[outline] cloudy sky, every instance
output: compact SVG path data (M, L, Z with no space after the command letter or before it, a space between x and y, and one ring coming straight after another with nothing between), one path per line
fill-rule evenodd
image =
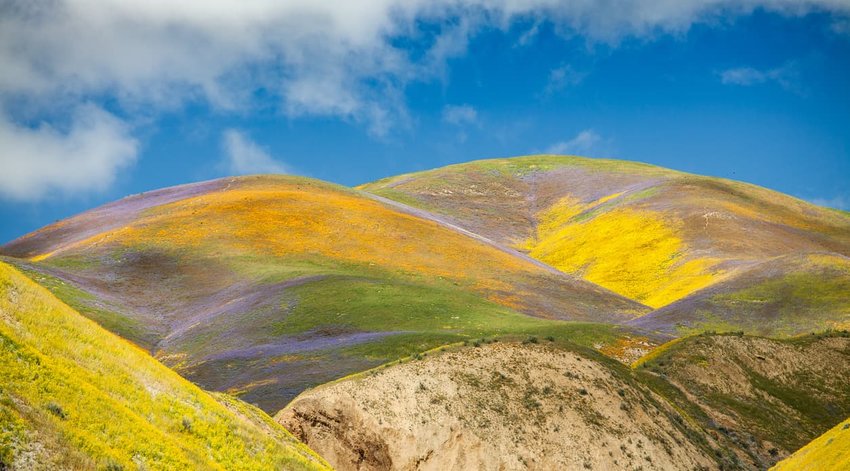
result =
M745 180L833 207L850 209L850 0L351 0L347 1L281 0L175 2L170 0L0 0L0 227L0 241L6 241L61 218L126 195L167 186L229 175L272 172L304 175L352 185L395 174L481 158L548 152L637 160L692 172Z

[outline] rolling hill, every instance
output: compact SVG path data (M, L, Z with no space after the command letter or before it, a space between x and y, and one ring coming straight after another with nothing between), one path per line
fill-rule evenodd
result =
M388 178L357 188L426 210L468 230L523 251L542 262L595 283L654 308L670 307L653 326L700 324L673 306L700 305L702 315L716 323L750 331L759 327L760 316L727 318L731 313L720 304L705 301L705 288L716 288L711 295L733 297L744 287L744 281L767 263L787 255L821 257L815 265L840 273L832 277L836 287L844 285L842 269L850 252L850 216L746 183L688 174L640 163L564 156L531 156L519 158L484 160ZM775 333L796 333L845 325L848 313L844 302L834 303L838 290L825 300L813 299L806 308L819 313L809 321L800 316L794 322L777 321ZM782 267L773 266L773 284L802 282L797 291L803 290L811 268L791 261Z
M328 469L327 464L259 410L224 395L211 396L182 378L130 343L105 330L79 314L9 265L0 262L0 419L0 469L65 469L69 470L172 469Z
M130 196L41 229L0 247L0 338L7 382L0 384L0 465L78 468L121 466L220 468L322 467L326 464L263 413L272 414L334 465L344 469L532 468L767 469L850 415L850 338L845 330L850 324L850 216L748 184L687 174L639 163L560 156L533 156L475 162L386 179L354 189L300 177L258 176L219 179ZM744 331L782 340L711 332ZM164 443L159 454L150 443Z
M835 254L810 253L799 255L788 255L767 260L685 298L632 321L630 323L647 329L667 332L675 335L691 333L707 330L730 331L746 326L749 332L760 335L790 335L811 331L813 326L829 329L846 329L850 327L850 258Z
M275 417L339 470L473 469L488 470L621 469L667 470L717 469L730 458L699 428L692 425L650 389L636 381L629 369L590 351L572 346L499 340L495 343L446 349L423 358L382 368L306 391Z
M155 354L156 358L206 389L232 393L272 413L305 388L439 345L482 336L512 332L538 333L549 330L577 336L598 332L592 343L603 345L625 337L652 344L632 328L607 326L581 327L558 320L622 323L648 311L647 307L597 286L551 269L510 249L339 186L304 178L267 176L224 179L133 196L55 224L3 246L7 259L82 313Z
M721 469L764 470L840 422L850 409L850 333L840 332L780 340L729 334L705 334L674 341L654 351L630 368L567 341L535 341L506 338L478 345L449 347L304 391L275 418L338 469ZM826 463L841 462L845 446L836 442Z

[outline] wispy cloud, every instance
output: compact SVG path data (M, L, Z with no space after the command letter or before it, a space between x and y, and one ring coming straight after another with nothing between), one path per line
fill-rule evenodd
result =
M837 195L830 198L815 198L809 199L813 204L844 210L850 210L850 198L842 195Z
M178 8L170 0L102 0L94 9L88 0L13 0L4 3L0 20L0 62L5 70L0 79L0 95L36 95L49 104L56 93L69 98L105 93L112 94L127 104L174 106L189 100L203 100L220 109L248 107L256 89L280 97L281 109L289 115L335 116L362 122L380 134L394 114L404 111L403 91L408 83L440 77L447 59L465 52L469 38L486 27L507 30L517 19L544 18L566 35L581 35L591 41L616 42L627 36L646 37L665 32L683 32L695 23L746 14L758 8L787 15L803 15L812 10L833 11L838 19L850 15L850 4L833 0L749 0L742 2L719 0L646 1L614 0L601 9L597 3L562 0L355 0L343 2L304 0L281 0L181 2ZM398 39L428 36L425 52L407 50ZM423 33L421 24L439 25L438 33ZM524 41L532 41L536 30L533 26Z
M780 85L783 89L794 91L799 91L799 70L794 62L789 62L780 67L762 70L750 67L745 67L733 68L722 71L719 75L722 83L727 85L750 86L762 84L769 82L774 82Z
M247 137L243 132L233 129L228 129L223 135L223 146L225 153L225 166L228 173L236 175L255 174L287 174L292 172L288 166L272 158L268 152Z
M478 119L478 114L476 109L469 105L466 104L462 105L447 105L443 108L442 117L443 121L452 125L459 126L476 123Z
M521 34L514 45L514 47L524 47L530 44L535 40L538 35L540 31L541 21L535 21L531 27Z
M543 96L550 96L568 87L577 85L583 81L587 74L583 72L576 71L571 65L565 64L550 71L546 85L543 91Z
M835 33L841 35L850 35L850 18L843 18L839 17L834 19L831 25L831 30Z
M587 129L580 132L573 138L565 141L561 141L554 144L547 148L545 152L549 154L575 154L586 155L592 153L602 141L601 136L591 129Z
M81 105L73 113L71 121L64 131L43 123L34 128L14 124L0 113L0 198L22 201L37 201L45 198L103 191L111 186L120 170L133 164L137 157L139 145L136 139L131 136L129 126L111 114L93 105Z
M62 140L107 131L117 144L111 158L102 158L104 173L112 175L136 156L128 128L114 124L120 117L129 122L140 116L154 119L164 111L197 102L221 112L244 112L273 103L283 115L293 118L317 116L338 118L364 127L372 136L383 136L408 122L405 90L415 82L445 79L448 60L466 53L470 39L483 30L508 30L519 21L542 17L559 34L615 45L626 37L650 38L661 34L686 32L693 24L748 14L757 9L798 17L813 11L828 11L839 19L850 17L850 3L834 0L680 0L611 0L601 9L598 2L562 0L357 0L343 2L314 0L217 0L175 3L171 0L100 0L94 6L90 0L8 0L0 3L0 118L6 138L0 144L4 164L26 146L36 142L55 149L72 143ZM64 133L47 124L33 130L28 123L72 114L81 104L98 100L110 101L113 124L78 119L70 131ZM53 188L85 191L86 185L65 184L51 177L36 178L27 172L25 164L4 165L5 178ZM77 150L54 160L56 171L74 172L96 160ZM575 81L576 75L567 69L551 72L552 90ZM41 189L11 190L4 186L4 194L45 194ZM537 31L533 27L521 42L532 43ZM749 82L761 80L756 75L738 72ZM422 47L406 48L409 39L421 42Z

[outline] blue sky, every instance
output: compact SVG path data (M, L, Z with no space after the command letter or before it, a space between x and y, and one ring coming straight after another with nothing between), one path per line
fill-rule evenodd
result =
M845 210L850 205L850 1L758 1L684 0L680 2L609 0L603 8L599 2L454 0L428 2L387 0L349 3L259 0L249 5L226 1L200 2L177 9L164 0L137 3L102 0L96 10L82 0L6 3L0 7L0 123L0 241L7 241L54 221L126 195L177 184L235 174L275 172L299 174L351 185L395 174L483 158L549 152L636 160L691 172L747 181Z

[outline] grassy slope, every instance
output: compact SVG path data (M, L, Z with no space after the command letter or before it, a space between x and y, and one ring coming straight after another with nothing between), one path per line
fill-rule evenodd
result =
M144 197L135 197L49 227L3 248L8 254L31 257L13 262L80 312L156 353L159 359L206 389L232 392L270 412L307 387L446 343L502 333L536 333L548 329L583 336L588 332L598 333L597 346L635 336L617 327L582 327L526 316L522 312L542 317L605 321L628 319L646 311L643 307L584 282L551 273L527 261L429 221L400 212L346 189L313 180L287 177L252 177L219 181L208 192L195 188L190 196L145 208ZM124 207L133 203L133 217L127 217Z
M777 471L825 471L850 469L850 419L841 423L803 447L788 458L778 463L772 470Z
M560 156L532 156L520 158L485 160L381 180L358 188L440 214L472 231L527 251L531 256L656 308L668 304L735 274L739 269L772 257L797 252L833 252L850 255L850 219L846 215L752 185L714 178L696 176L632 162Z
M822 328L850 329L850 258L828 254L808 254L782 257L768 261L682 300L635 320L633 324L647 329L664 331L674 334L687 334L705 330L724 331L742 330L759 335L793 335L811 331L814 324Z
M129 469L139 467L146 469L319 469L324 467L322 460L255 409L232 399L221 398L227 407L159 363L142 351L86 319L7 264L0 263L0 394L0 468L25 469Z
M850 415L850 335L845 331L779 340L736 335L701 335L680 339L660 347L634 365L641 378L700 423L731 448L737 450L743 460L758 463L760 467L766 467L799 448Z

